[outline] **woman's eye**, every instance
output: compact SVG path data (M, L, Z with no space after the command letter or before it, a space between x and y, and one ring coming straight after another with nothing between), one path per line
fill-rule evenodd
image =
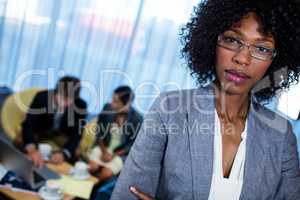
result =
M232 37L226 36L225 35L224 40L225 42L230 43L237 44L241 44L241 42L237 39Z
M260 46L256 46L257 51L261 52L259 53L265 53L263 54L267 53L271 53L273 51L271 49L264 47Z

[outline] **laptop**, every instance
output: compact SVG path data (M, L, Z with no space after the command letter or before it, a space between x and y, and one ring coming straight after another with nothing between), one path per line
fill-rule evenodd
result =
M39 168L35 167L32 162L32 161L27 158L24 154L17 149L11 144L1 137L0 138L0 163L8 170L12 171L23 180L25 181L35 190L43 186L48 179L59 179L60 175L46 167L46 166Z

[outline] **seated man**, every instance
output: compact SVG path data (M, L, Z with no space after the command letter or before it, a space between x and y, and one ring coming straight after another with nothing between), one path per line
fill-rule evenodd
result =
M134 99L134 94L130 87L126 86L122 86L117 88L114 92L113 97L111 104L106 104L101 112L98 116L98 126L97 141L98 145L92 149L90 157L90 168L91 172L99 172L99 176L100 182L108 179L114 175L118 174L123 166L123 162L131 147L138 132L140 127L143 120L142 116L132 107L132 103Z
M52 154L50 161L54 163L60 163L66 160L73 160L74 158L75 150L80 142L82 127L84 126L86 114L86 102L80 98L80 80L74 77L66 76L59 80L54 90L49 90L40 92L35 96L24 121L22 124L22 136L24 149L27 154L33 161L36 166L40 166L45 163L41 154L38 150L38 143L45 142L49 142L53 143L59 147L59 150Z

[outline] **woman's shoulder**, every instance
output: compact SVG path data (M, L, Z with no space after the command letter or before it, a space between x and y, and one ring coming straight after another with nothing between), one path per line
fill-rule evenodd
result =
M288 119L283 115L270 109L263 105L257 103L253 103L253 108L251 114L254 116L255 120L255 124L253 124L257 127L261 127L266 131L263 131L267 137L271 140L280 140L280 141L285 138L286 134L289 134L293 132L292 127Z
M161 97L159 96L165 97L163 96L174 97L186 97L188 95L196 95L213 94L213 86L209 85L204 87L205 86L195 88L187 89L175 90L164 92L163 92L158 96Z
M270 126L278 124L279 125L286 124L284 125L289 124L288 118L278 112L277 112L268 108L264 105L260 104L256 102L252 103L254 109L252 109L256 112L254 112L257 117L260 118L260 121L264 121L266 123ZM266 121L264 120L269 119Z
M208 102L212 102L214 93L211 87L207 86L208 87L202 87L190 89L186 89L170 91L161 93L156 99L153 104L154 107L158 107L161 109L168 110L172 110L176 109L181 110L185 108L186 109L192 109L195 107L199 106L199 104L204 104Z

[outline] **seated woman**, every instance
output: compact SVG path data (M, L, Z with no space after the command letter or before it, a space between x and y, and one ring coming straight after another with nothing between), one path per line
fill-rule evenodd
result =
M174 200L184 200L255 199L263 200L270 199L280 199L293 200L300 199L300 173L296 139L291 127L287 120L266 108L261 104L267 102L281 89L288 88L294 82L299 81L300 59L299 55L300 47L300 4L293 0L279 1L227 0L207 0L200 3L191 20L183 31L183 39L184 43L183 54L188 59L188 65L192 72L198 79L200 87L196 89L171 92L163 94L155 101L149 112L145 117L143 125L127 159L112 196L111 200L151 199ZM264 90L256 90L264 77L266 81L272 75L276 82L266 83ZM286 68L286 74L281 71ZM281 80L282 75L287 75Z
M126 156L127 156L141 125L143 119L141 115L131 106L134 99L134 94L130 87L126 86L119 86L114 92L112 101L110 104L106 104L98 117L97 147L93 148L90 157L90 166L91 172L98 172L99 176L100 182L104 181L117 174L121 171Z

